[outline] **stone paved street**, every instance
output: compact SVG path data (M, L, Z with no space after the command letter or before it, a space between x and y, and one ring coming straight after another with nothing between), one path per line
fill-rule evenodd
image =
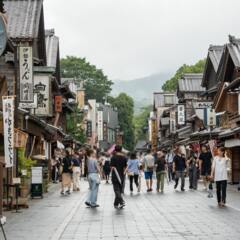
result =
M224 209L219 209L216 205L215 199L208 199L205 192L200 190L197 192L187 191L183 193L174 191L172 183L167 187L164 195L153 192L149 194L145 193L145 188L141 194L134 193L133 197L129 195L128 184L125 198L128 206L123 210L116 210L112 208L113 196L112 185L101 184L100 188L99 199L100 208L96 209L89 209L85 207L84 202L87 191L87 181L82 181L82 189L81 193L73 193L71 196L61 197L58 190L54 189L42 200L33 200L29 209L24 210L20 213L9 213L7 225L5 227L7 234L8 240L32 240L59 239L64 240L68 239L89 240L105 239L107 240L114 239L118 240L131 239L173 239L177 240L186 239L207 239L228 240L239 239L240 233L239 223L240 221L240 211L237 199L240 199L240 193L229 192L229 206Z

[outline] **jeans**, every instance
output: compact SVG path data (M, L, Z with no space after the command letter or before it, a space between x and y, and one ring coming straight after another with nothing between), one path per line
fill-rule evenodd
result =
M157 190L159 190L160 189L160 185L161 185L161 190L163 193L164 187L164 183L165 171L159 171L161 172L156 172L157 184Z
M76 190L80 190L80 167L75 167L74 165L73 170L73 189Z
M132 193L133 189L133 179L134 181L136 186L138 189L139 183L138 184L139 175L135 174L137 175L129 176L130 184L130 190Z
M198 184L198 170L196 166L194 166L190 169L189 170L189 184L190 182L189 188L191 189L195 189L196 191Z
M175 182L175 187L177 187L178 186L179 178L181 178L181 189L184 189L185 183L185 172L183 171L176 171Z
M115 194L114 206L118 206L119 204L123 204L124 202L123 197L122 199L123 186L117 181L116 181L111 182L113 183L113 187Z
M226 203L226 194L227 184L227 180L224 180L220 181L216 181L216 187L217 195L217 199L218 203Z
M168 163L168 176L169 182L173 181L174 179L173 167L173 163Z
M99 185L98 180L99 182L99 177L97 173L91 173L89 174L88 175L89 187L90 187L87 199L87 202L91 204L92 205L96 205L98 192Z

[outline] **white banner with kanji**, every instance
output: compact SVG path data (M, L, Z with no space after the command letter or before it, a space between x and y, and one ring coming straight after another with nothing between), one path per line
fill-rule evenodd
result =
M4 137L4 147L5 163L5 167L7 167L8 168L13 166L14 158L14 97L12 96L4 96L2 97L3 109L3 117Z

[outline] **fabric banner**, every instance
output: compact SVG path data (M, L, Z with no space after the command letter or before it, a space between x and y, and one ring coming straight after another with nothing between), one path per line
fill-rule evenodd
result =
M2 97L3 107L3 117L4 137L4 145L5 163L6 165L4 166L8 168L13 166L14 156L14 97L12 96L4 96Z

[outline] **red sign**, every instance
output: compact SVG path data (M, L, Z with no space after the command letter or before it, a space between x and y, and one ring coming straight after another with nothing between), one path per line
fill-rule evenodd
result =
M62 96L55 96L55 112L62 112Z

